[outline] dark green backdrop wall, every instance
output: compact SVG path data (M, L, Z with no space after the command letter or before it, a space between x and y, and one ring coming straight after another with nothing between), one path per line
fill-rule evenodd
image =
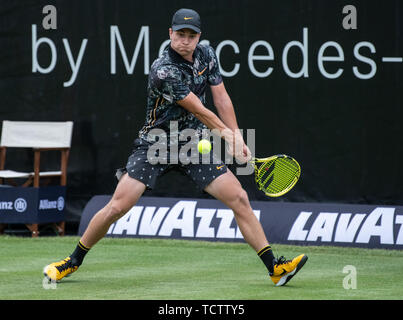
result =
M111 194L116 186L114 175L115 169L124 165L131 150L131 145L145 118L147 70L166 39L172 15L178 8L189 7L198 11L202 18L202 39L207 40L216 49L220 47L220 64L225 73L224 82L233 101L241 129L256 129L256 154L261 157L283 152L300 160L302 168L302 178L294 190L283 198L270 201L291 201L402 204L403 174L401 163L403 138L402 119L403 24L403 4L400 0L374 1L323 1L319 0L279 1L208 0L202 1L125 0L67 1L1 0L0 8L0 120L74 121L74 131L69 165L67 209L71 216L78 216L87 200L95 194ZM162 177L158 188L145 194L190 197L207 197L186 178L174 172ZM46 16L41 9L50 3L57 9L57 30L45 30L42 23ZM345 5L355 5L357 16L357 29L344 29ZM240 180L248 191L251 199L262 200L266 198L254 188L253 176L240 176ZM17 168L31 166L28 150L23 157L8 153L8 165ZM81 47L83 51L76 77L72 77L71 59L77 62ZM129 63L135 61L132 71L127 71L119 41L123 46ZM132 58L138 47L137 59ZM114 56L112 43L116 44ZM111 70L116 62L116 71Z

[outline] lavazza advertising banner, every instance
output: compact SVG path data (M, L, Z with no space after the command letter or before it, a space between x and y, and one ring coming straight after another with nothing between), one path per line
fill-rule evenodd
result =
M277 243L307 245L325 245L376 248L403 249L403 206L350 205L344 204L296 203L258 201L251 202L254 213L261 223L271 243ZM217 200L146 197L142 197L137 204L127 214L110 226L106 237L149 237L183 239L192 239L212 241L244 241L241 233L236 224L232 210ZM79 227L79 235L83 234L90 220L97 211L107 204L112 196L102 195L93 197L85 207Z

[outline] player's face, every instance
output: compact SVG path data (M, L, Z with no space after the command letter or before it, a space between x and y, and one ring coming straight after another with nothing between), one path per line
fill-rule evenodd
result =
M169 31L171 42L171 47L183 57L188 60L192 58L193 53L200 38L200 33L197 33L190 29L182 29L177 31L173 31L170 27Z

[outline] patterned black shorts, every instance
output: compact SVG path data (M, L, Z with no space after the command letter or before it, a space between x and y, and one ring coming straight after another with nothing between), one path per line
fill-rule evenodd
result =
M179 160L177 164L165 163L150 164L149 151L151 144L139 138L134 141L134 148L132 153L129 157L125 168L117 169L116 176L119 181L121 176L127 172L129 176L145 184L148 189L154 189L157 182L158 177L171 170L177 170L188 176L203 190L217 177L227 172L227 166L217 157L211 151L207 156L205 155L202 163L201 154L199 163L194 163L184 164ZM209 157L208 161L206 161L206 157Z

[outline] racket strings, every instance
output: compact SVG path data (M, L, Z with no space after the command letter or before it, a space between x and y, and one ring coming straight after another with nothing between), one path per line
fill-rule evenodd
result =
M277 158L277 159L262 163L262 164L259 168L255 167L256 171L256 181L261 189L267 193L274 194L284 191L288 188L292 187L299 175L300 168L295 163L293 159L285 158Z

